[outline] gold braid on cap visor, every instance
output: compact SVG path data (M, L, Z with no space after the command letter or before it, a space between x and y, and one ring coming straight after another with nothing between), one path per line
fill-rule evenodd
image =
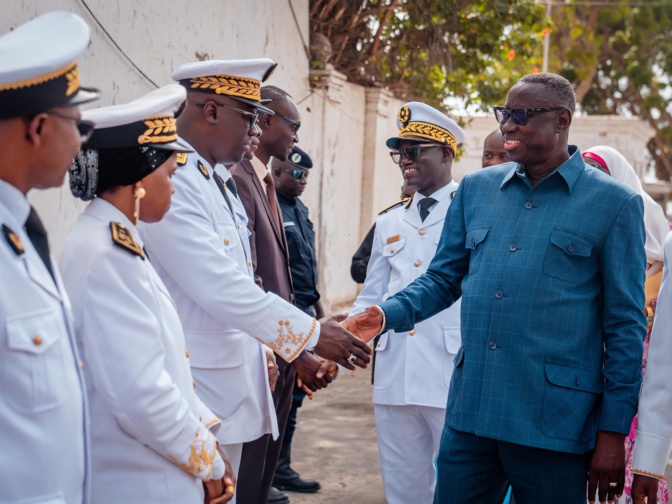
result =
M137 141L139 145L162 143L168 143L177 140L177 133L175 119L173 116L156 116L143 120L143 121L147 129L143 134L138 137Z
M241 97L256 101L261 100L260 88L261 86L261 81L253 79L224 75L218 75L216 76L210 76L198 77L189 79L192 89L206 90L218 94Z
M399 131L398 136L401 137L422 137L434 141L444 143L451 147L455 153L457 143L455 137L447 130L433 124L417 121L412 121L403 126Z
M49 81L63 77L67 80L66 96L70 96L78 90L80 86L80 76L77 64L74 61L69 64L57 70L44 75L32 78L6 84L0 84L0 91L15 90L42 84Z

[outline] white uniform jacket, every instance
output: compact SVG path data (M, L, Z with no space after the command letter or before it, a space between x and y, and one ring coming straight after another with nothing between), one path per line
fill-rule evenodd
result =
M172 299L143 252L136 228L119 210L105 200L95 198L80 217L64 248L61 261L64 281L72 300L77 341L85 361L85 372L91 419L92 503L117 504L127 502L197 504L204 500L202 480L223 477L225 465L216 450L216 439L206 426L219 427L219 421L195 394L181 325ZM122 224L124 229L116 227L117 239L113 241L112 223Z
M230 210L216 183L212 167L196 153L192 153L172 178L175 189L170 210L161 222L139 227L152 263L163 280L176 303L191 355L190 361L196 380L208 380L205 384L197 383L197 391L223 422L218 438L223 445L252 441L269 432L277 437L277 421L267 377L268 373L262 341L289 362L305 348L311 349L319 336L319 323L274 294L265 292L255 284L250 253L249 238L243 206L231 192L227 193L234 209ZM231 176L221 165L216 172L225 180Z
M461 345L460 330L460 299L452 307L418 324L411 331L400 333L389 331L383 334L375 348L376 356L373 398L374 404L395 405L417 405L446 408L448 389L453 370L453 358ZM437 201L424 222L420 218L417 202L423 197L417 192L407 205L401 205L377 217L371 256L363 289L356 300L352 310L353 315L378 304L401 290L425 272L435 254L451 199L458 185L454 180L432 195Z
M0 503L80 504L88 501L87 477L88 467L88 440L85 392L74 336L70 303L53 260L52 267L56 279L55 283L25 232L24 225L30 211L29 203L18 189L0 180L0 223L2 230L0 241L0 353Z
M648 360L638 407L638 423L633 463L636 472L647 472L650 476L659 475L664 477L666 468L672 447L672 366L670 362L672 358L672 232L665 239L664 254L664 269L660 292L657 301L656 312L649 344Z

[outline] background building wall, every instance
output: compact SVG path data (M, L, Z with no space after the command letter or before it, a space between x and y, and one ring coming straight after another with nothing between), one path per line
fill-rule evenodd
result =
M130 59L158 85L170 84L170 72L184 63L201 59L234 59L270 57L280 64L267 83L283 88L293 96L302 114L300 145L315 160L304 199L310 209L317 233L321 290L326 307L352 300L359 290L349 275L351 257L373 222L378 211L398 200L402 181L399 170L390 160L384 140L396 134L396 114L402 103L383 89L366 89L346 81L344 76L332 70L310 71L306 45L309 39L308 0L85 0L94 15ZM83 0L15 0L3 3L3 15L0 19L1 34L45 11L60 9L75 12L83 17L92 28L92 40L80 64L83 84L100 88L104 97L94 107L126 102L153 90L154 86L126 60L86 9ZM575 118L570 139L584 148L603 142L616 146L638 167L644 167L644 146L652 132L637 119L616 117ZM30 193L29 198L39 211L49 232L54 254L58 257L68 234L85 205L71 197L67 184L62 188ZM464 156L454 165L454 176L458 181L467 173L479 169L483 138L498 125L491 116L464 120L467 139Z

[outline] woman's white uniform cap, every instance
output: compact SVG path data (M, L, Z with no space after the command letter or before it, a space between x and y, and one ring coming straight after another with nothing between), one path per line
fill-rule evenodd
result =
M90 102L99 98L100 93L97 89L80 87L80 74L75 60L85 51L90 39L89 28L82 18L72 13L61 11L54 11L42 15L18 27L12 31L0 37L0 119L33 115L57 107L74 106Z
M396 123L399 130L398 136L387 140L386 144L390 149L397 150L401 140L409 140L421 142L431 141L447 145L455 152L457 145L465 141L465 134L458 124L443 113L432 107L420 102L410 102L402 106L398 113Z
M277 66L273 60L266 58L238 60L208 60L184 64L172 73L172 78L188 89L212 93L216 95L223 95L255 107L261 112L271 115L275 112L262 105L271 100L262 100L260 92L261 83L266 81L272 74Z
M85 111L81 114L83 119L91 121L95 124L95 129L93 134L83 147L88 149L145 146L181 152L191 152L193 151L178 139L175 121L175 115L182 105L186 98L186 91L181 85L171 84L153 91L142 97L125 104L109 106Z

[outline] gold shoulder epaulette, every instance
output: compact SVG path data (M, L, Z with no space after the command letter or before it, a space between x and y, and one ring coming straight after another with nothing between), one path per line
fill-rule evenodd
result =
M197 166L199 170L204 177L209 180L210 178L210 176L207 169L199 159L197 162Z
M23 245L18 235L6 225L2 224L2 229L6 240L14 252L18 256L24 254L25 250Z
M411 200L411 198L405 198L401 200L388 207L385 208L378 212L378 215L382 215L396 208L405 204Z
M145 256L144 250L139 246L128 229L123 224L116 222L111 222L110 226L113 242L120 247L140 257L144 260Z
M186 153L178 153L176 157L177 162L178 166L182 166L186 165L188 158L188 154Z

